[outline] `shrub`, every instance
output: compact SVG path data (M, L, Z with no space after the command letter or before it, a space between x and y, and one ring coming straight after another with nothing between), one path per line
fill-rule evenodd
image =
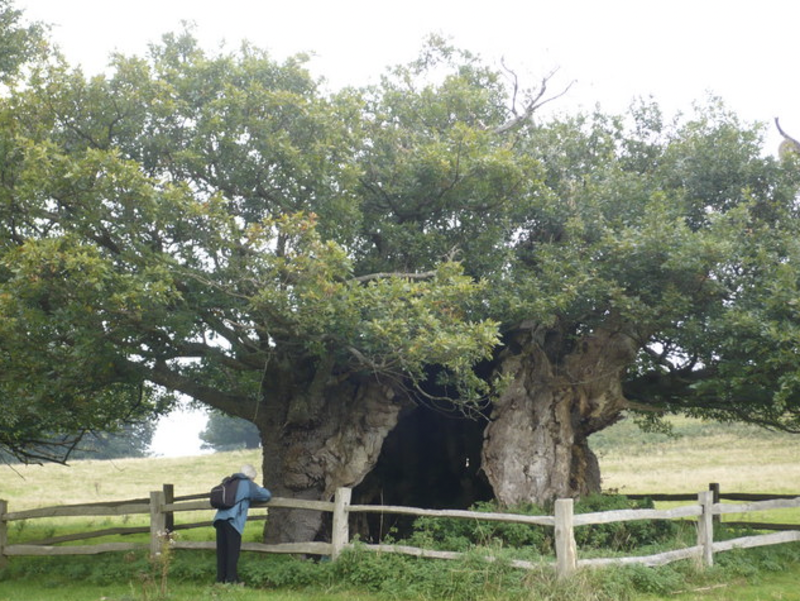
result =
M414 521L414 532L407 542L430 548L457 551L465 551L476 546L499 546L513 548L526 548L535 550L538 554L548 554L552 547L552 528L523 524L514 524L489 521L448 518L437 518L421 517ZM526 515L548 515L546 511L539 507L531 504L502 509L496 502L480 502L469 509L473 511L487 513L499 512Z
M553 554L553 532L552 527L461 519L421 517L414 522L414 532L407 540L410 544L430 548L455 551L464 551L477 546L498 545L505 548L525 549L539 555ZM576 528L575 535L577 546L582 549L601 549L605 551L626 551L646 545L659 544L675 538L679 529L676 524L667 520L641 520L641 521L601 524ZM645 509L655 507L650 499L632 500L620 495L589 495L575 504L575 513L585 513L629 509ZM527 515L551 515L553 511L531 504L502 509L496 502L482 502L470 508L478 512L500 512Z
M642 546L658 544L675 539L679 529L677 524L668 520L638 520L629 522L618 522L606 524L598 524L576 528L575 533L576 544L582 549L598 549L616 551L628 551ZM575 505L575 513L588 513L630 509L652 509L654 505L651 499L634 500L621 495L608 495L594 494L579 500Z

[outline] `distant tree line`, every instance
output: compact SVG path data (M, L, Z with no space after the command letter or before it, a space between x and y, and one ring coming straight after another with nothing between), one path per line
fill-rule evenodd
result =
M206 428L200 432L199 437L202 442L201 448L218 452L245 449L257 449L260 445L260 439L258 429L253 423L241 418L229 416L218 410L210 410Z

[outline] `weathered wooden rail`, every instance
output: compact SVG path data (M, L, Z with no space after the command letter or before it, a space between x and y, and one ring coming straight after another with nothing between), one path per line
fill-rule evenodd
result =
M723 492L719 483L710 483L708 490L712 492L714 503L719 503L723 500L732 501L761 501L777 499L792 499L798 496L794 494L775 494L753 493ZM792 523L784 524L772 522L738 521L725 520L725 524L729 526L749 528L756 530L794 530L798 528L798 524ZM625 494L629 499L649 499L656 502L680 502L693 501L697 498L696 494L674 493L656 493L652 494ZM716 523L721 522L721 514L713 516Z
M303 542L287 544L243 543L242 550L266 553L312 554L329 556L334 560L352 544L349 532L349 515L357 513L377 513L463 519L536 525L554 528L556 561L533 562L518 560L511 562L515 567L532 569L548 563L554 566L559 577L568 577L580 568L633 563L655 567L690 557L707 566L713 565L714 554L728 550L800 541L800 524L781 524L782 532L749 536L714 542L714 523L720 515L734 513L740 514L800 507L800 496L776 495L767 500L748 500L764 496L751 496L743 504L720 503L719 494L712 489L687 498L689 504L666 509L635 509L579 514L575 515L572 498L556 501L554 515L535 516L503 513L490 513L456 510L437 510L396 506L351 504L351 488L340 488L331 502L274 497L268 504L254 504L253 507L281 507L333 513L332 542ZM11 512L6 501L0 500L0 564L12 556L41 555L94 554L117 551L148 550L153 554L160 553L166 531L211 526L210 520L188 524L174 524L174 515L184 512L211 511L206 494L174 498L171 487L166 484L163 490L152 492L148 499L48 507ZM696 545L649 556L579 559L575 540L575 529L598 524L639 520L675 520L693 519L697 525ZM9 524L16 521L55 517L123 516L148 513L150 526L110 528L9 545L8 532ZM390 544L359 544L360 548L369 552L391 552L438 559L457 559L461 553ZM111 535L123 535L149 532L149 543L107 542L98 544L59 546L59 544ZM214 549L213 541L177 541L172 543L176 549Z

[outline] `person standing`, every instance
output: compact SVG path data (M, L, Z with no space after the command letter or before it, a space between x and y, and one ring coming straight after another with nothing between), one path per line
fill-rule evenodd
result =
M268 489L258 486L254 481L257 475L255 468L249 464L241 466L240 472L233 475L240 479L236 493L235 504L230 509L219 509L214 516L213 523L216 531L217 583L238 583L238 562L241 548L242 536L251 502L268 502L272 496Z

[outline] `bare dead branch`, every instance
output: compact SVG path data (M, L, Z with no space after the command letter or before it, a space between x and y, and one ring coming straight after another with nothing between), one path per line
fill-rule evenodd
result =
M552 96L546 97L549 80L554 76L557 70L554 70L543 78L538 90L536 94L529 100L521 113L518 112L516 105L516 99L518 92L518 83L516 74L503 64L504 69L511 74L514 82L514 86L511 111L514 116L501 125L494 129L494 133L501 134L505 133L518 127L530 119L534 112L546 104L552 101L562 97L566 94L575 82L571 82L560 92Z
M518 76L513 70L506 66L504 58L501 58L501 65L503 68L513 80L513 87L511 107L511 112L515 115L517 115L516 105L517 101L517 97L519 88Z

